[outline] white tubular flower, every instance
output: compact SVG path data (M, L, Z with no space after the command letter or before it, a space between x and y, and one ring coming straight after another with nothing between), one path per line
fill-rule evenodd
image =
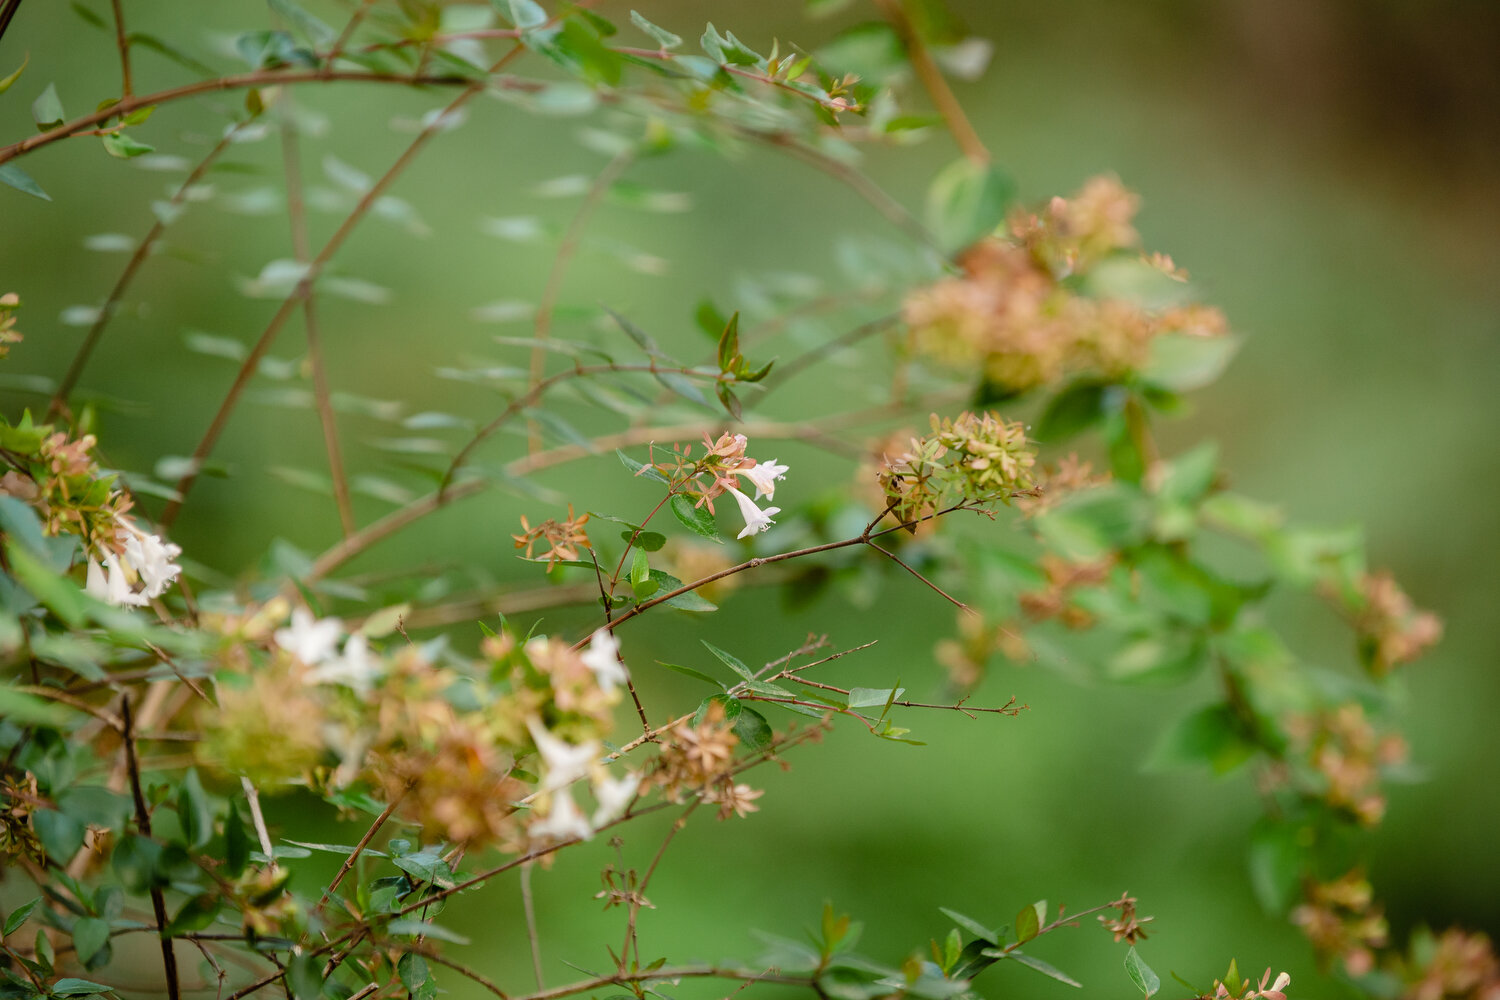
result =
M335 655L338 643L343 634L343 624L336 618L316 619L307 608L298 607L292 611L290 627L277 630L272 636L276 644L309 666L317 666Z
M774 523L771 516L780 512L780 507L769 507L763 510L757 507L753 501L738 489L728 486L728 491L734 496L747 525L736 537L742 539L748 536L765 530Z
M596 829L620 817L634 797L639 787L641 779L640 774L628 773L623 777L616 780L605 776L594 783L593 792L598 806L592 818L592 823Z
M580 659L593 673L601 689L607 694L612 694L618 686L628 681L628 674L619 657L619 642L608 629L601 628L593 634L589 648L580 655Z
M784 478L789 467L777 464L775 458L765 462L760 462L750 469L738 470L740 475L744 475L756 488L755 500L759 500L763 497L767 499L774 499L775 482Z
M125 560L139 576L144 585L144 595L149 598L159 597L182 572L182 567L171 561L181 555L182 549L174 544L164 542L159 536L143 531L124 519L119 519L123 529L117 533L118 540L124 544Z
M116 555L105 553L103 557L103 565L91 558L88 563L85 590L90 596L115 606L146 606L149 598L143 593L135 593Z
M557 842L573 839L587 840L592 837L594 830L577 806L568 789L562 788L553 792L550 810L544 819L534 822L528 828L528 832L534 839L545 839Z
M580 745L573 745L552 735L536 719L529 719L528 727L546 768L542 788L548 791L562 789L574 781L587 775L600 755L600 745L596 740Z
M370 655L367 636L355 632L345 643L342 655L328 658L305 676L306 683L327 684L338 684L348 687L361 694L369 693L373 680L380 675L379 661Z

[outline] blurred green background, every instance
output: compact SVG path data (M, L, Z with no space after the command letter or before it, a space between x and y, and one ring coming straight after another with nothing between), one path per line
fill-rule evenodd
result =
M1500 17L1491 3L1309 0L971 2L954 9L996 52L984 79L956 86L979 131L1028 200L1071 191L1092 174L1112 171L1142 195L1145 245L1172 254L1248 340L1228 375L1162 436L1169 446L1214 437L1237 486L1309 522L1365 524L1374 565L1392 568L1416 600L1446 617L1447 640L1406 672L1405 724L1427 782L1393 787L1372 870L1398 935L1423 922L1500 932L1500 731L1489 714L1500 701L1495 429L1500 423ZM1289 969L1297 996L1329 995L1296 931L1258 911L1245 875L1244 846L1257 809L1246 775L1143 774L1139 765L1164 723L1206 699L1209 690L1095 687L1025 667L994 670L975 700L992 704L1014 694L1031 709L1016 719L912 718L924 749L877 742L845 726L821 746L793 753L790 773L762 772L762 811L743 822L696 822L669 853L641 922L645 957L753 956L752 927L787 933L814 923L825 899L867 922L864 951L894 960L948 929L940 905L998 924L1036 897L1082 909L1129 889L1158 920L1141 953L1159 971L1207 983L1236 955L1243 970ZM486 98L464 128L440 138L395 188L432 230L424 239L385 219L364 222L335 268L393 290L383 305L324 299L324 339L336 389L480 417L496 405L484 390L435 378L434 369L468 358L506 359L490 336L527 330L476 322L474 306L539 296L555 240L509 243L482 233L478 218L533 216L560 230L577 201L533 199L538 182L598 170L605 160L577 140L594 118L534 117ZM837 240L901 238L838 182L754 149L730 160L685 150L632 167L629 181L692 195L693 212L655 216L606 205L593 230L671 263L665 275L644 275L612 253L584 252L563 292L563 303L620 308L669 344L697 346L689 317L704 294L728 309L745 306L744 276L802 270L838 287ZM284 213L236 214L219 197L189 209L146 268L83 380L101 399L101 440L110 463L136 471L192 449L233 369L182 347L188 330L252 341L277 303L242 297L236 283L289 251ZM126 257L84 248L91 233L141 234L181 174L134 169L80 138L20 161L55 199L50 205L0 189L0 286L26 302L3 396L7 414L38 403L16 376L60 374L82 335L65 310L102 301ZM917 585L893 579L868 607L835 598L788 611L769 590L745 591L718 617L664 622L624 636L649 704L689 707L701 692L651 669L653 659L686 658L704 635L754 661L777 657L814 629L844 647L878 638L876 649L845 661L828 678L941 692L931 643L952 628L949 610ZM173 534L193 559L232 578L246 574L274 536L316 552L338 531L331 503L265 474L268 465L319 468L321 446L310 410L249 404L237 412L218 454L233 475L203 482ZM111 40L60 5L32 0L0 43L0 74L31 54L26 76L0 103L4 142L32 133L28 102L50 81L76 115L118 87ZM310 186L333 188L318 166L327 154L377 176L410 138L388 124L435 106L440 96L355 86L297 93L327 128L303 148ZM597 842L535 878L550 982L606 965L622 921L590 898L612 849ZM450 510L357 567L478 562L500 579L535 579L534 568L513 563L509 537L519 513L550 517L554 507L498 494ZM663 3L643 12L690 39L710 17L764 52L774 37L813 49L868 10L808 22L797 3ZM131 23L227 68L216 39L266 23L259 3L125 2ZM473 963L508 986L530 981L519 907L504 890L460 900L445 921L474 935ZM628 516L651 501L610 456L542 478L580 506ZM196 159L219 132L228 95L164 108L139 132L161 152ZM928 178L956 152L937 134L920 147L871 151L865 168L904 203L919 208ZM1087 929L1050 939L1037 952L1096 989L1129 995L1118 951ZM1295 647L1316 663L1345 664L1350 654L1330 614L1289 614ZM235 150L246 171L214 175L219 196L278 183L275 141ZM836 488L852 469L790 446L785 507L803 490ZM341 427L355 472L390 462L370 441L397 433L369 418L343 416ZM991 971L980 992L1062 997L1067 988L1013 969ZM818 377L803 377L770 408L778 416L826 409ZM143 51L137 57L138 91L184 81L183 69ZM644 865L659 833L645 825L623 847L629 864ZM295 359L304 347L295 323L272 353ZM549 614L548 628L582 628L580 614ZM314 212L316 243L341 217ZM521 441L502 436L488 454L519 454ZM608 1L599 10L620 23L628 8ZM362 497L362 520L389 508ZM342 9L309 4L334 22Z

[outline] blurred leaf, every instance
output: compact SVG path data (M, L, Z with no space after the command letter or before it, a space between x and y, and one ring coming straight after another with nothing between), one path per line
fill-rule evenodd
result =
M124 132L106 134L100 138L106 151L112 156L123 159L127 159L156 151L153 146L140 142Z
M1082 988L1082 984L1050 964L1044 961L1023 953L1017 949L1012 949L1006 957L1062 983L1077 988Z
M20 928L41 903L43 898L37 897L17 907L5 919L3 928L0 928L0 937L8 936Z
M927 193L927 222L939 245L949 251L956 251L989 234L1002 222L1015 193L1013 181L992 164L980 164L962 157L939 172Z
M887 688L881 689L862 687L855 687L850 689L848 697L848 707L852 709L864 707L884 706L905 694L905 688Z
M722 689L724 685L719 681L711 676L695 668L658 660L657 663L669 669L698 680L704 681Z
M1107 384L1088 381L1075 381L1051 397L1037 423L1034 438L1045 445L1059 444L1094 427L1102 417Z
M0 165L0 181L11 187L45 201L52 201L50 197L31 176L14 164L6 163Z
M307 11L293 0L267 0L271 9L292 24L315 48L327 46L337 38L338 34L334 29Z
M1212 337L1169 333L1153 338L1150 347L1150 358L1140 372L1140 377L1144 382L1177 392L1186 392L1206 386L1217 379L1227 367L1239 347L1239 339L1230 336Z
M63 124L67 118L54 83L49 83L41 94L32 103L32 115L39 131L45 132Z
M1306 850L1300 842L1300 829L1297 824L1263 818L1252 832L1248 855L1250 881L1258 902L1269 913L1284 916L1299 899L1306 862Z
M1253 757L1258 747L1241 734L1242 724L1229 705L1217 704L1204 707L1179 720L1160 738L1145 765L1148 770L1163 770L1175 767L1208 765L1216 774L1228 773Z
M681 45L683 41L681 37L658 26L648 20L636 11L632 9L629 14L632 24L655 40L661 49L668 50L675 48Z
M56 996L81 996L91 994L109 994L114 992L113 988L108 986L83 979L69 977L60 979L50 986L50 994Z
M32 827L50 859L64 866L83 845L85 833L85 825L73 817L53 809L39 809L31 814Z
M202 848L213 835L213 816L211 807L195 768L190 767L182 779L177 800L178 816L187 845L195 849Z
M222 898L216 893L209 892L193 896L186 900L169 922L167 932L169 936L181 935L202 930L211 925L222 907Z
M1017 944L1023 944L1036 937L1045 921L1047 905L1046 901L1042 899L1022 909L1017 915L1014 921Z
M387 929L391 934L427 937L460 945L466 945L470 943L469 939L449 929L430 922L408 919L398 919L390 922Z
M716 657L728 666L743 679L747 681L755 681L755 675L741 660L726 651L719 648L704 640L700 640L705 647Z
M718 606L710 602L694 591L689 591L662 602L667 606L686 611L697 612L710 612L718 610ZM657 582L662 592L669 592L683 586L682 581L658 569L651 569L650 574L651 579Z
M29 51L23 58L22 64L14 72L0 79L0 94L5 93L20 77L29 64Z

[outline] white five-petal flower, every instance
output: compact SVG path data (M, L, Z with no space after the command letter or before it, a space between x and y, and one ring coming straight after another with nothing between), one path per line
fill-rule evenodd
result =
M106 552L103 557L103 565L91 558L88 563L85 590L92 597L115 606L147 606L148 599L145 593L135 593L116 555Z
M183 570L171 560L181 555L181 548L174 544L165 542L157 535L145 532L131 524L127 524L126 528L117 533L117 539L124 544L126 562L135 570L144 584L144 595L148 598L159 597Z
M608 629L600 628L593 634L589 648L580 655L581 660L593 672L600 687L606 694L610 694L620 685L628 681L628 674L619 657L619 642Z
M639 787L641 779L640 774L628 773L619 779L604 777L594 783L593 792L598 806L592 818L593 825L598 828L620 817L634 797Z
M341 655L324 659L321 664L307 674L305 679L308 683L339 684L349 687L359 693L367 693L371 688L372 682L379 674L379 661L369 653L368 638L359 632L348 637Z
M292 610L290 627L277 630L272 636L276 644L310 666L317 666L335 655L339 641L343 634L343 624L336 618L316 619L307 608L298 607Z
M600 755L600 745L596 740L579 745L570 744L548 732L536 719L530 719L527 723L546 768L542 788L549 791L563 788L579 778L586 776Z
M742 539L748 536L765 530L774 523L772 515L780 513L781 507L769 507L763 510L757 507L751 499L739 490L728 486L728 491L734 496L747 525L736 537Z
M527 830L533 838L563 841L574 838L585 840L591 838L594 831L587 819L578 808L568 789L562 788L553 792L549 814L543 819L532 823Z
M784 478L789 467L784 465L777 465L775 458L765 462L760 462L755 466L749 469L739 470L739 474L744 475L756 488L755 500L759 500L763 497L767 499L774 499L775 482Z

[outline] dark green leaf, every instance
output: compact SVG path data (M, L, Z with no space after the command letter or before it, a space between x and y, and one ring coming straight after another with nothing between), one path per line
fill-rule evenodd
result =
M221 896L211 892L194 896L185 901L170 921L167 930L169 936L185 934L201 930L212 924L222 905Z
M415 992L430 980L430 968L424 957L414 953L406 953L401 956L397 966L398 974L404 987L410 992Z
M82 979L69 977L60 979L50 987L51 994L55 996L80 996L90 994L108 994L114 992L112 987Z
M973 934L979 939L991 943L997 943L1000 939L998 932L989 928L970 917L956 911L940 907L940 911L961 927Z
M65 866L83 845L86 826L72 817L52 809L41 809L32 814L32 824L38 838L50 858Z
M694 591L688 591L663 602L667 606L686 611L699 612L709 612L719 610L716 605L702 597ZM650 574L651 579L657 582L662 592L669 592L684 586L682 581L658 569L651 569Z
M1101 419L1107 385L1096 382L1081 381L1072 383L1051 398L1037 423L1035 439L1045 444L1057 444L1090 429Z
M632 474L664 483L668 482L667 478L656 468L633 460L622 451L617 448L616 453L622 463Z
M236 804L231 800L225 822L225 855L226 873L231 877L237 877L242 874L249 862L251 844L247 829L239 814Z
M108 922L96 917L84 917L76 921L73 928L73 941L76 954L79 961L86 964L109 942L110 930Z
M723 721L732 725L737 719L744 707L739 700L723 693L710 696L701 702L694 715L692 723L695 727L701 725L704 719L715 704L723 706Z
M773 738L773 730L765 718L752 708L743 705L734 723L734 731L739 738L742 745L751 751L760 751L771 745Z
M286 964L285 983L295 1000L320 1000L323 988L322 959L310 950L305 950L291 956Z
M1249 760L1256 753L1256 745L1243 736L1243 724L1228 705L1218 704L1205 707L1179 720L1161 738L1147 761L1147 769L1160 770L1174 767L1208 765L1217 774L1225 774Z
M704 507L695 506L692 499L680 494L671 497L669 505L674 516L685 526L700 536L721 542L713 515Z
M206 845L213 833L213 815L208 799L194 768L189 768L182 780L177 800L177 808L184 838L189 847L197 849Z
M733 372L737 367L736 361L740 356L738 329L739 313L735 312L725 326L719 340L717 350L717 357L720 370L726 372Z
M1293 823L1278 823L1263 819L1252 832L1248 856L1250 880L1257 899L1268 913L1284 915L1300 896L1302 878L1307 860L1307 849L1299 842L1301 829Z
M20 928L42 901L42 897L37 897L18 907L7 916L4 922L3 929L0 929L0 937L8 936Z

